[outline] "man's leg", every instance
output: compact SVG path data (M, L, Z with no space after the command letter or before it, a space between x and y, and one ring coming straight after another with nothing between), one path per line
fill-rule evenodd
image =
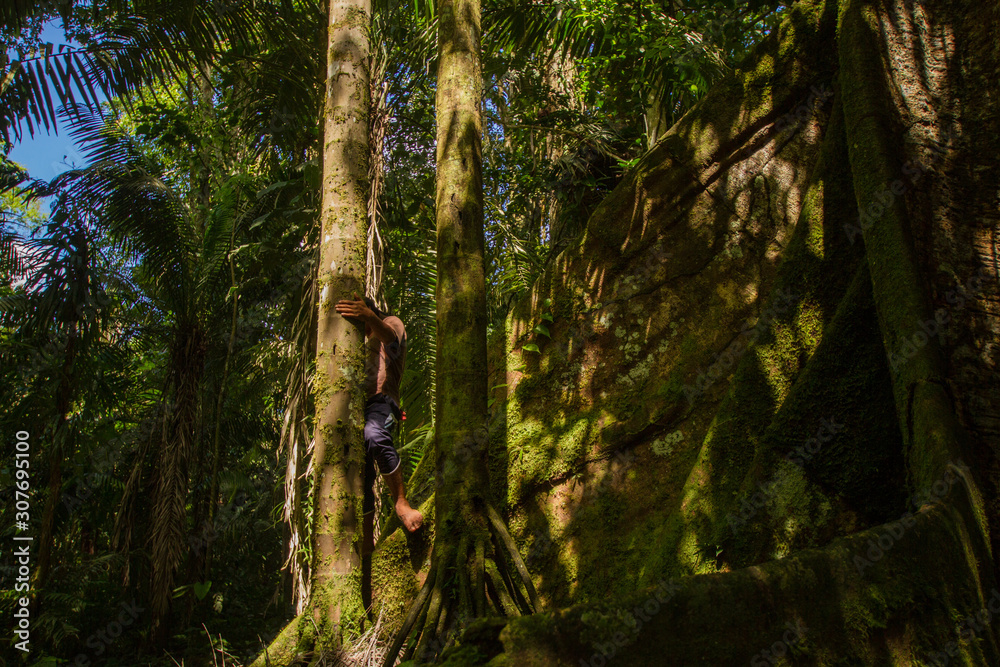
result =
M365 462L363 477L363 520L362 557L371 554L374 547L373 524L375 509L374 485L376 477L376 456L378 432L377 427L380 417L376 414L370 413L366 405L366 424L364 430Z
M411 507L405 497L401 468L401 461L393 443L392 430L394 421L390 406L386 403L373 403L366 411L365 438L366 450L373 455L373 458L390 489L396 513L407 530L412 532L418 529L422 523L422 514Z
M411 507L405 496L404 485L401 470L401 466L397 466L396 470L391 473L382 475L386 481L393 499L395 511L406 529L410 532L417 530L422 524L422 514L417 510Z

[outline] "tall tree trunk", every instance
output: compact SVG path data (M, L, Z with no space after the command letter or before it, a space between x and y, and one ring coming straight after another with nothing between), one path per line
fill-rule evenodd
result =
M152 556L152 588L150 593L152 618L151 644L160 649L169 635L170 617L177 570L188 556L188 570L180 575L183 584L197 577L203 551L192 552L189 548L187 508L192 462L197 483L201 484L207 456L201 445L203 432L203 409L202 382L207 344L196 284L188 282L179 286L183 293L177 307L177 323L171 350L172 400L169 431L161 446L150 545ZM203 144L197 151L191 168L190 219L194 224L195 237L199 242L205 234L212 199L212 165L215 155ZM188 93L188 102L203 135L214 117L212 70L209 62L201 61ZM195 528L201 535L202 519L213 500L201 489L192 499ZM185 610L189 618L193 602L189 599Z
M327 92L323 162L320 265L317 283L320 289L315 390L317 417L314 492L315 511L311 598L310 606L322 638L339 643L360 628L364 614L359 577L364 453L362 436L364 395L362 389L364 358L362 330L335 312L334 304L364 291L365 281L369 158L368 134L369 96L369 32L372 8L369 0L347 3L331 0L329 7Z
M188 320L178 322L170 357L172 381L170 395L173 401L166 418L169 425L160 444L161 448L158 464L150 543L152 569L151 596L152 627L151 642L154 647L162 646L168 637L171 603L175 572L180 564L186 549L186 508L188 492L189 464L199 433L199 401L205 354L205 341L203 332L196 322Z
M483 447L488 416L486 350L487 306L485 288L481 128L480 0L439 0L439 58L436 99L437 135L436 209L438 274L437 291L437 338L436 467L438 476L435 504L437 523L435 542L437 550L457 540L469 527L467 518L480 515L483 503L482 493L489 487L485 460L478 449L471 457L460 449Z
M365 613L361 593L361 528L362 524L364 367L363 330L338 314L333 308L339 300L365 293L369 182L369 40L371 16L371 0L344 2L332 0L329 5L322 192L316 377L314 387L317 420L313 465L314 519L310 601L304 613L292 621L258 658L254 665L289 665L301 651L341 647L362 629Z
M452 643L455 633L471 619L495 613L525 613L537 609L537 597L525 567L497 511L490 505L487 461L488 415L486 337L488 313L485 280L481 129L482 78L480 56L480 0L439 0L438 64L436 102L437 128L436 220L437 224L437 391L435 409L436 449L435 532L432 562L425 584L384 659L384 667L391 667L406 640L410 639L402 659L432 660ZM508 557L516 573L508 565Z

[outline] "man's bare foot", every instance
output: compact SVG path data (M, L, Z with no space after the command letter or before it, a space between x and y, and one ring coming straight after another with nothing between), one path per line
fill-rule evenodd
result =
M412 533L421 527L423 518L422 514L417 510L412 508L405 499L401 499L396 503L395 508L396 513L406 530Z

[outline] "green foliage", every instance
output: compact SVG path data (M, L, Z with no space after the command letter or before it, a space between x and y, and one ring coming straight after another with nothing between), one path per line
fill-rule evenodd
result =
M484 178L492 323L502 321L514 300L526 292L551 258L580 234L591 212L647 148L650 136L659 136L702 97L713 82L732 68L776 23L781 5L767 1L740 6L716 0L664 3L653 0L625 4L611 0L565 0L543 3L498 0L484 5L484 67L487 78Z
M142 95L145 86L193 79L193 73L223 55L231 61L241 62L274 45L294 50L303 40L288 37L301 34L302 19L315 21L321 9L311 0L296 2L245 0L227 0L223 2L106 0L76 1L70 0L30 3L20 1L5 4L0 19L0 39L6 48L0 51L0 136L6 142L20 139L23 122L31 135L43 128L48 133L54 128L59 104L96 108L102 98ZM59 17L66 35L80 45L72 47L39 42L38 35L43 24ZM309 109L289 103L297 96L293 92L283 108L295 116ZM255 61L257 68L277 68L277 62L263 58Z
M521 346L522 350L536 353L540 353L540 344L542 344L541 336L551 339L551 335L549 329L543 322L555 322L551 312L552 302L551 298L546 298L543 303L544 310L539 315L540 321L532 328L533 338L533 342L527 343Z
M273 460L279 414L275 402L286 360L277 335L299 304L288 301L310 268L311 251L302 242L315 222L315 166L288 160L262 165L254 161L252 143L228 122L229 106L210 116L160 90L149 90L141 107L108 106L101 115L82 107L67 107L65 117L90 162L47 183L30 183L29 193L53 198L52 216L22 247L26 259L17 284L6 282L0 347L4 373L5 429L40 423L33 460L38 476L37 515L45 505L50 447L42 430L52 433L59 423L51 398L65 379L69 348L75 350L68 383L74 389L63 449L61 502L57 501L53 549L59 566L39 594L38 638L57 656L72 658L124 593L136 596L148 609L150 560L146 542L155 535L149 494L136 492L156 485L155 442L161 437L180 374L173 351L185 326L204 332L198 399L203 408L192 429L195 447L189 460L182 548L181 589L194 593L174 602L173 624L221 624L220 608L244 618L266 612L253 601L271 597L280 565L280 538L269 515L276 501ZM70 565L81 544L107 567L92 574L93 586ZM139 627L108 650L122 656L144 641L150 620L148 610ZM249 646L256 645L256 636L243 624L225 630ZM200 172L211 186L207 201L190 187ZM224 158L209 171L198 171L206 154ZM247 533L261 537L260 545L246 542Z
M24 272L24 253L17 250L21 236L31 230L38 228L45 219L37 203L29 201L12 191L0 192L0 283L6 285L12 282ZM22 177L18 175L19 168L11 163L11 183L18 183Z

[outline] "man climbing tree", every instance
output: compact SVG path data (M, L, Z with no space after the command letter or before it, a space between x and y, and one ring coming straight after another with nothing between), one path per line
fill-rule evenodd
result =
M340 300L335 310L346 318L364 322L367 341L367 355L364 391L366 396L364 438L365 442L364 517L363 555L369 554L373 547L374 493L375 465L386 481L393 499L395 512L406 529L412 533L421 527L423 517L419 511L411 507L405 495L400 458L393 444L393 433L401 417L399 402L399 386L405 364L407 342L404 324L399 318L385 313L368 297L361 301L355 293L355 300Z
M393 445L393 433L401 418L399 403L399 386L405 364L407 341L404 325L398 317L388 315L380 310L371 298L360 300L355 292L353 300L340 300L335 310L347 319L364 324L367 342L367 355L365 371L364 394L367 398L364 411L365 419L364 435L365 455L363 504L362 577L361 589L363 602L366 608L371 607L371 554L374 548L375 480L376 463L389 488L396 513L405 528L412 533L421 527L423 517L419 511L411 507L405 495L400 456Z

